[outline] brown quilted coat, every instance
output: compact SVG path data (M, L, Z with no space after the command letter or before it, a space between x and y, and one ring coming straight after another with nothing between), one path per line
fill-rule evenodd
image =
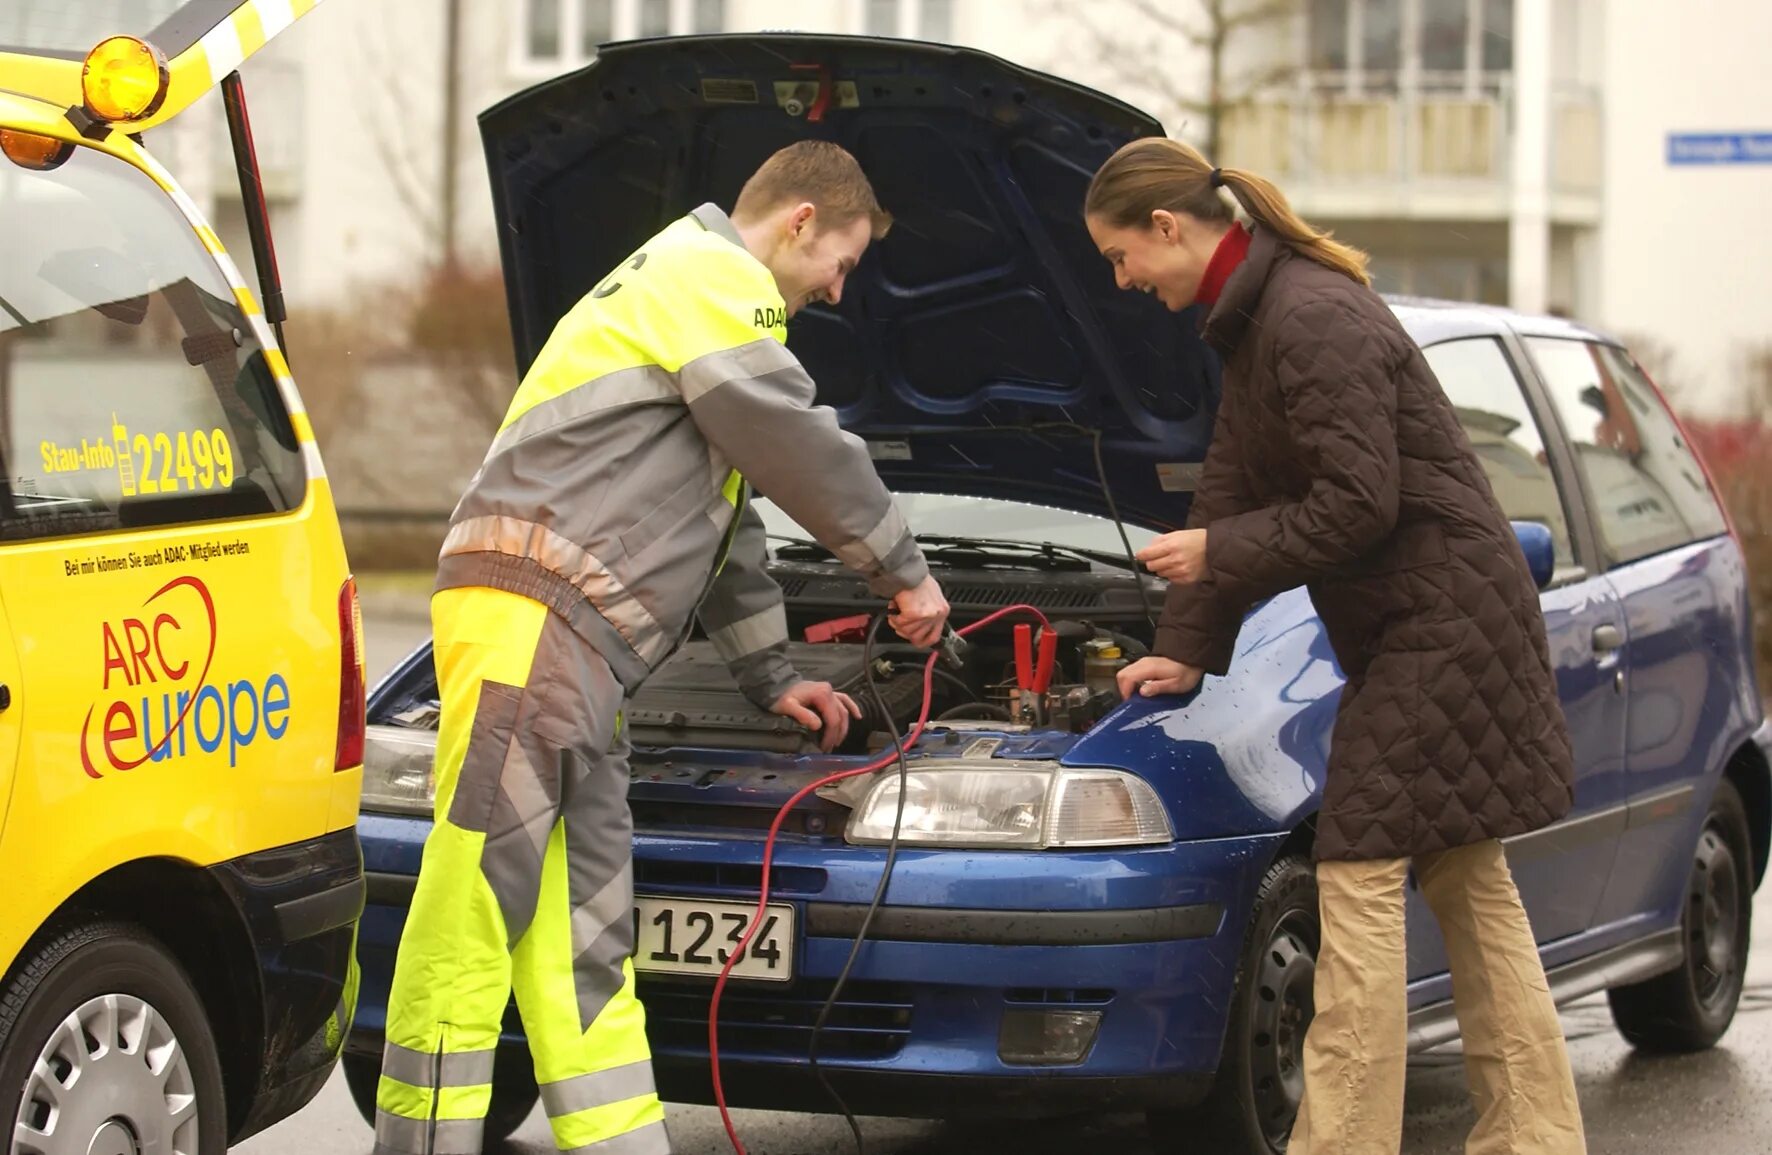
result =
M1197 585L1172 584L1157 637L1156 652L1215 673L1225 673L1244 612L1262 598L1305 584L1348 680L1339 703L1315 845L1318 858L1356 860L1410 856L1541 828L1566 814L1572 805L1572 756L1566 725L1556 696L1538 595L1520 548L1453 410L1420 351L1376 293L1256 230L1247 260L1232 275L1203 328L1226 368L1217 425L1187 525L1207 528L1207 578Z

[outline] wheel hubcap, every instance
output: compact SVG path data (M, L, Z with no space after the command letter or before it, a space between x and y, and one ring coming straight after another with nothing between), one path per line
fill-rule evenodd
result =
M27 1079L12 1136L11 1155L198 1155L199 1121L193 1076L188 1058L166 1020L147 1003L130 995L108 994L87 1001L54 1029Z
M1705 830L1698 848L1688 897L1687 924L1690 957L1696 961L1693 972L1698 1000L1709 1008L1727 1001L1739 976L1739 951L1741 935L1740 893L1734 856L1727 843L1714 828Z
M1265 1134L1273 1144L1284 1144L1303 1093L1303 1045L1308 1025L1314 1013L1315 938L1310 921L1296 911L1278 924L1256 971L1252 1020L1251 1074L1254 1096Z

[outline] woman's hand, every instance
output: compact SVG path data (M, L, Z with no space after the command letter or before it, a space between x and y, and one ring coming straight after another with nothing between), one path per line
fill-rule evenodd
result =
M1192 583L1201 580L1206 575L1207 559L1207 529L1191 529L1168 533L1158 537L1137 554L1138 559L1154 573L1171 582Z
M1123 700L1129 697L1135 689L1144 697L1166 694L1185 694L1197 688L1203 678L1203 670L1171 659L1155 656L1147 656L1131 663L1117 672L1117 684Z

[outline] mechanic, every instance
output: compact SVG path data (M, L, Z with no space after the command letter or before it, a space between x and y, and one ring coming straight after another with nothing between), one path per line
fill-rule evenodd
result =
M911 644L928 646L940 639L949 606L861 441L843 430L786 344L786 319L811 302L836 302L867 246L891 227L857 161L835 144L802 141L773 155L742 188L731 217L707 203L665 228L615 269L560 321L523 379L499 433L451 519L431 607L441 699L434 818L392 977L376 1126L377 1155L478 1153L503 1012L513 985L545 1106L559 1149L649 1155L670 1150L629 959L634 943L627 748L618 713L625 698L680 645L696 613L752 700L819 732L827 750L842 740L859 707L826 683L801 682L786 660L787 626L781 591L765 571L765 529L746 497L753 483L892 603L894 628Z
M1272 183L1245 171L1216 169L1190 146L1157 137L1127 144L1098 171L1086 196L1085 221L1121 287L1155 293L1171 311L1202 305L1204 337L1223 358L1225 388L1186 529L1159 536L1139 557L1171 583L1153 653L1120 671L1121 694L1185 694L1229 666L1242 619L1256 601L1305 583L1347 679L1336 718L1315 839L1321 919L1314 1016L1305 1041L1303 1098L1288 1150L1293 1155L1397 1153L1400 1149L1406 1054L1405 883L1411 868L1445 936L1476 1119L1468 1155L1579 1153L1586 1148L1564 1037L1500 839L1544 827L1571 810L1573 763L1568 729L1556 697L1539 597L1522 551L1450 404L1421 353L1369 283L1364 255L1301 222ZM1239 225L1221 190L1229 190L1253 224Z

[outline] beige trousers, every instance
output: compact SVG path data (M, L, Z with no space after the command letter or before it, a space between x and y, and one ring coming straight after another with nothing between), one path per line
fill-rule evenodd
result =
M1492 840L1414 859L1419 885L1442 930L1448 951L1456 1012L1463 1039L1466 1074L1478 1119L1465 1147L1467 1155L1584 1155L1585 1138L1562 1031L1528 922L1500 843ZM1324 861L1318 864L1322 938L1314 984L1315 1012L1304 1046L1304 1092L1288 1155L1399 1155L1407 1054L1404 888L1411 859L1361 862Z

